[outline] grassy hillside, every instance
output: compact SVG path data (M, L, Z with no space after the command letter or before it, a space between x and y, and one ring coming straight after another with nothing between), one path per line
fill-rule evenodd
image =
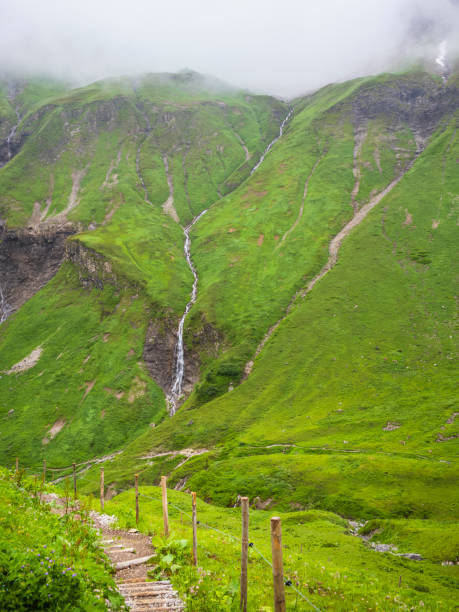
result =
M267 143L276 135L287 105L267 96L251 96L191 72L175 75L152 75L139 79L110 80L76 90L62 91L49 100L51 90L42 84L44 105L39 106L39 85L21 84L14 92L18 103L27 99L28 110L14 138L19 151L0 171L0 216L10 232L26 230L31 236L52 234L64 226L76 232L68 242L67 263L51 282L0 328L0 388L4 401L0 408L5 419L0 445L0 455L4 460L21 449L26 462L35 463L43 457L60 464L104 454L123 444L166 416L164 395L149 374L142 358L148 326L166 324L175 330L190 294L193 278L183 253L183 225L216 200L226 181L237 170L242 181ZM10 372L11 368L39 347L43 351L36 366L29 370ZM162 209L171 189L177 218Z
M102 289L81 287L75 267L66 263L55 278L2 327L2 349L0 354L1 396L9 400L2 405L3 420L0 450L4 463L12 456L20 455L26 465L36 464L43 456L55 465L67 464L70 456L76 461L107 453L137 436L152 423L160 421L166 413L164 397L161 390L151 379L142 362L143 345L149 318L157 314L144 294L137 294L129 287L116 288L108 284ZM33 368L11 371L13 366L38 349L42 352Z
M201 278L198 301L189 318L188 342L190 347L198 345L200 332L207 324L217 329L221 338L217 363L214 347L209 350L204 364L210 367L191 402L198 405L210 400L241 380L245 365L253 356L266 331L284 315L297 291L302 290L327 261L329 242L361 207L403 173L414 159L423 135L416 122L405 116L406 108L393 112L402 91L407 96L418 87L425 87L426 95L437 95L440 88L434 78L422 74L362 79L342 85L327 87L313 96L297 102L295 114L286 131L260 168L243 185L207 214L193 230L193 253Z
M399 553L423 552L424 561L413 561L403 557L375 551L363 539L351 534L350 525L339 516L323 511L281 512L285 578L292 580L293 586L285 586L287 610L312 610L311 603L321 610L346 611L350 610L409 609L452 610L457 598L457 567L438 565L437 559L453 558L457 553L457 535L454 542L445 531L438 532L436 524L420 525L413 521L404 521L402 528L392 525L383 533L374 535L375 540L397 543ZM203 612L237 610L239 602L240 544L241 517L239 508L219 508L198 499L198 551L199 571L187 566L191 548L190 495L172 490L168 492L171 535L167 552L177 551L177 542L184 539L186 543L183 555L174 558L172 563L180 563L180 570L170 578L187 604L187 609ZM272 570L262 557L271 559L269 513L251 508L249 540L255 545L249 549L248 578L248 610L272 609ZM161 536L163 528L160 488L145 485L140 487L140 530L153 535L153 541L159 549L165 545ZM135 523L135 508L134 493L132 489L115 497L105 505L106 512L117 516L120 527L133 527ZM410 530L422 532L425 540L419 549L419 539L410 539ZM448 534L457 534L457 524L449 523ZM427 542L435 538L436 556ZM301 592L309 601L305 601L297 591Z
M78 156L89 141L94 144L92 171L102 173L104 150L113 155L102 189L84 174L80 199L69 215L88 228L70 241L103 257L103 290L77 288L87 272L68 266L1 329L4 373L40 345L48 365L1 377L10 398L4 406L6 436L1 451L5 462L26 443L30 463L44 456L62 463L107 452L134 441L107 466L107 478L120 487L135 468L154 480L165 468L173 473L173 483L186 482L217 502L229 505L240 490L288 508L318 506L350 516L378 517L407 516L447 519L457 512L455 442L457 436L455 346L454 254L457 208L457 90L422 72L358 80L328 88L295 102L295 115L261 167L229 195L216 203L193 229L193 256L200 278L198 300L188 319L187 347L201 358L201 381L178 415L153 428L164 416L162 393L148 376L141 358L148 323L178 317L186 302L192 278L183 258L181 228L158 206L172 183L179 216L189 218L208 204L219 180L216 152L231 159L229 143L207 149L212 138L238 139L227 127L215 133L215 118L240 117L237 133L247 144L262 122L269 100L228 92L197 92L195 74L98 84L57 98L51 116L61 121L67 104L77 117L85 116L74 148L62 154ZM307 286L326 263L331 238L387 188L387 193L363 222L344 239L336 265L308 293ZM194 183L190 173L185 181L184 158L189 158L198 184L204 150L209 155L207 193L187 192L193 205L186 211L180 188ZM101 201L90 197L97 186L100 193L108 192L115 212L101 223ZM0 179L28 160L31 137L20 154L0 172ZM66 426L47 444L40 443L61 415ZM189 446L209 451L185 461L175 452ZM134 135L122 143L117 135L122 115ZM67 360L61 357L71 324L75 330ZM100 358L81 365L96 340ZM21 424L28 420L26 406L38 424L32 432ZM175 176L177 155L182 156L183 182ZM259 343L270 327L279 324L262 348ZM65 400L56 400L56 382L62 386ZM133 352L135 367L126 366L126 356ZM61 341L48 334L62 328ZM141 166L147 158L153 160L148 171ZM283 104L272 102L274 117ZM168 99L173 86L177 101ZM239 386L245 368L248 379Z
M188 80L196 89L194 96L185 88L178 75L164 76L165 85L155 75L136 80L130 79L105 81L55 97L25 117L14 139L24 142L19 153L0 173L1 213L11 227L27 223L38 203L42 221L49 221L68 207L73 186L79 201L66 215L70 221L100 225L111 211L126 199L126 185L144 195L136 173L136 158L138 153L138 168L151 195L153 205L161 205L168 196L164 157L169 158L177 210L182 222L186 222L218 198L219 188L230 175L245 162L245 153L240 140L247 141L247 147L255 156L274 136L285 113L285 105L270 97L245 95L235 90L223 89L210 94L202 88L198 76L192 73Z
M265 147L277 134L289 105L269 97L249 95L192 72L102 82L32 102L14 137L15 157L0 170L0 216L19 240L22 233L45 236L64 227L75 233L67 240L66 259L58 274L0 327L0 461L11 465L17 455L25 466L38 466L44 457L52 468L104 456L105 480L116 499L107 506L128 526L132 523L132 475L139 472L142 483L154 484L166 472L175 505L188 503L182 489L198 491L202 498L221 507L201 506L205 519L236 530L238 495L249 495L255 508L285 512L288 569L322 609L378 609L388 607L449 610L454 600L456 568L438 564L458 560L458 450L457 240L459 184L458 93L455 77L447 84L423 71L367 78L328 87L292 102L295 112L261 166L251 173ZM192 256L199 276L198 297L185 323L186 373L195 388L174 417L166 418L164 379L170 376L177 323L189 298L193 278L183 254L183 226L205 209L209 210L192 229ZM228 606L234 595L232 558L238 551L203 532L207 571L222 575L221 598ZM362 536L425 556L421 566L395 555L382 555L349 533L346 518L363 519ZM79 490L90 494L99 490L99 467L80 466ZM267 579L258 561L252 560L256 601L265 597ZM157 500L142 502L148 513L142 528L157 531ZM265 529L266 514L254 512L253 531ZM144 489L142 499L155 492Z
M457 119L454 115L443 121L414 165L360 225L344 240L336 265L303 299L299 293L294 305L261 352L248 379L232 391L195 409L192 400L171 420L146 433L106 467L111 479L120 486L134 469L143 469L147 478L156 478L163 469L173 474L173 483L182 482L221 504L231 504L238 492L293 508L321 507L350 516L389 516L450 519L458 512L459 500L456 489L458 420L457 415L457 306L453 288L457 280L456 250L458 175ZM266 290L272 261L266 254L252 270L262 280L245 285L247 296L239 292L244 308L235 300L220 301L230 315L235 312L233 330L243 330L245 306ZM172 455L155 457L156 453L193 446L210 450L174 470L184 457ZM198 246L202 232L213 222L211 216L196 229L196 261L203 262ZM303 279L302 287L319 269L326 256L323 250ZM283 271L287 279L304 271L302 258ZM205 301L208 288L206 272L202 267L203 289L197 307ZM305 225L323 203L320 199L305 215ZM283 283L273 284L273 301L279 299ZM238 284L229 281L220 284L222 294ZM345 175L352 190L352 173L350 161ZM268 328L267 311L258 315ZM240 250L248 258L255 247ZM272 240L269 251L270 255L278 253ZM215 313L220 305L215 288ZM284 142L292 138L293 124ZM224 231L218 244L225 245ZM281 143L270 159L276 159ZM226 200L215 214L225 210ZM253 308L254 328L258 319ZM264 219L270 220L268 205ZM214 256L217 268L221 258ZM96 488L95 480L87 489Z

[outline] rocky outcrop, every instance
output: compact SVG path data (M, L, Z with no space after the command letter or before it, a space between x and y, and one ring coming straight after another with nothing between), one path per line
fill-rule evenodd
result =
M170 318L151 321L147 331L144 347L143 356L144 361L152 378L156 381L166 394L170 393L173 382L175 365L175 350L177 342L177 336L178 320ZM194 351L190 351L185 344L184 351L185 365L183 387L183 395L186 396L190 394L194 386L198 382L200 372L198 355Z
M65 250L65 258L77 267L80 283L85 287L94 287L102 289L107 282L118 287L127 284L126 280L121 280L114 271L111 262L99 253L85 246L77 240L72 240L67 243Z
M424 139L428 138L434 131L443 117L454 112L459 106L459 100L458 91L455 85L446 86L426 73L389 78L384 82L375 83L371 81L359 88L355 95L332 108L336 110L350 106L354 124L363 126L369 120L384 116L389 118L389 124L396 130L404 124L409 126L417 136Z
M76 231L72 225L68 224L58 228L45 230L38 232L29 229L9 230L0 226L0 286L3 296L3 308L8 308L8 315L15 311L30 298L55 275L64 258L65 252L65 243L68 237ZM0 317L6 313L0 312Z

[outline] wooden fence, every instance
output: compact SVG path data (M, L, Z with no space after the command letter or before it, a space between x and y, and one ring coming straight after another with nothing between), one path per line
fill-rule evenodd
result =
M267 560L260 551L257 551L265 562L272 567L274 612L286 612L285 586L292 587L300 597L308 603L310 607L319 612L321 611L295 587L290 580L284 580L281 519L277 517L272 517L270 526L272 561ZM248 549L254 545L249 542L249 497L241 497L241 539L240 596L240 608L241 612L247 612L248 588ZM198 513L196 492L191 492L192 555L192 562L194 566L198 566ZM167 476L162 476L160 482L162 505L164 537L168 537L170 533L167 491ZM73 480L73 498L77 498L77 463L65 468L51 468L46 466L46 460L43 460L42 487L46 481L46 471L57 472L71 469ZM135 501L135 515L136 525L138 525L140 515L139 496L139 475L135 474L134 479ZM104 512L105 498L104 467L100 468L100 503L101 511ZM16 458L15 469L19 472L19 458ZM208 525L201 524L212 529L216 529ZM229 534L224 534L231 538L235 537ZM182 520L182 511L179 518Z

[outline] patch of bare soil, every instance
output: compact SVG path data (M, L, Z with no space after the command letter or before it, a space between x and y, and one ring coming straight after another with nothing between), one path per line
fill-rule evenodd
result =
M173 180L172 175L169 168L169 162L168 157L164 154L163 159L169 190L169 195L166 201L162 204L163 211L167 214L172 217L173 220L179 223L179 218L174 206L174 199Z
M28 370L35 366L38 362L40 358L42 353L42 347L38 347L23 359L14 365L5 373L10 374L19 373Z

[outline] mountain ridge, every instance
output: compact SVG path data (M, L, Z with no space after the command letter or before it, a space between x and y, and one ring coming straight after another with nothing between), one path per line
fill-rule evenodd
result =
M67 242L67 259L55 278L0 328L3 347L0 368L5 372L39 345L44 351L35 368L0 380L9 393L0 451L3 460L27 446L26 462L34 463L44 456L59 463L125 449L106 465L106 478L121 488L134 469L154 480L165 470L177 486L193 486L215 502L229 504L240 489L282 505L310 503L351 516L403 515L451 517L458 504L454 494L439 498L456 474L454 444L458 420L453 419L455 346L450 337L454 322L454 265L444 265L454 250L453 227L457 189L457 80L453 75L447 84L425 72L385 75L330 86L294 102L294 115L260 167L250 175L264 149L273 141L288 110L284 102L245 93L187 104L179 87L175 100L159 99L147 79L133 97L115 95L112 82L108 101L96 101L101 86L89 86L86 106L84 89L70 95L70 107L36 118L38 130L0 172L2 218L25 224L36 207L45 222L65 214L75 233ZM167 419L164 398L171 384L177 325L194 281L183 257L182 226L209 206L209 210L191 232L191 255L199 276L197 301L185 323L185 402L174 418ZM328 261L330 242L373 202L378 204L341 244L337 262L310 294L304 292ZM190 446L209 450L183 464L172 454ZM400 492L409 472L416 476L397 500L385 492L390 480ZM46 142L40 170L33 166L35 150ZM66 423L56 436L43 444L55 421ZM171 196L178 223L162 208ZM27 175L29 194L13 184ZM418 497L422 487L432 492L428 505ZM96 475L90 469L88 491L97 489ZM427 474L417 456L431 457ZM341 473L343 486L334 494L331 488ZM257 348L274 325L275 329L256 357ZM362 477L353 491L352 468ZM35 409L33 432L25 425ZM64 124L65 141L54 138ZM51 196L50 167L56 176ZM300 484L306 476L312 480L309 488Z

